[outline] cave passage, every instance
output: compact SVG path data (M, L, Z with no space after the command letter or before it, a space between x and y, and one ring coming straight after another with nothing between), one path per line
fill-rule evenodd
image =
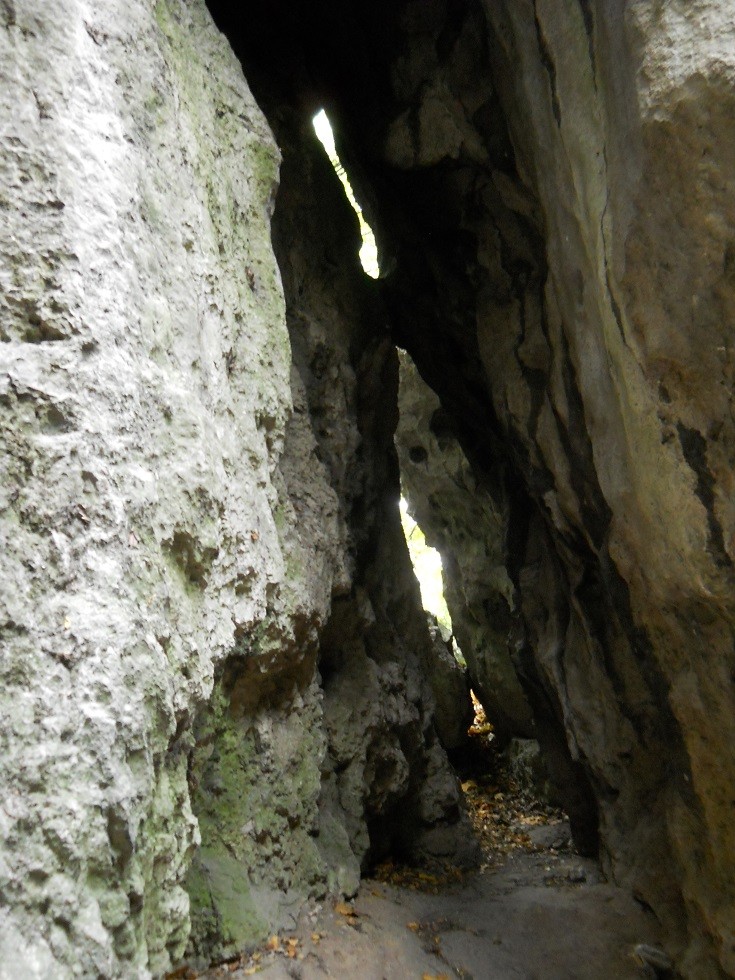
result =
M569 813L576 840L584 854L596 853L598 818L585 767L569 753L561 704L534 658L525 619L545 620L563 634L568 613L563 595L544 588L539 611L519 607L519 586L525 567L536 568L543 552L551 578L558 576L542 513L532 496L542 493L549 475L529 459L521 440L498 421L494 386L506 390L488 350L481 345L478 325L491 318L500 348L504 329L515 331L519 307L530 331L547 274L543 238L534 201L520 177L494 77L487 20L479 4L404 9L402 5L250 4L247 11L210 0L210 11L230 41L281 148L283 162L274 222L274 247L282 271L294 358L315 422L317 450L335 480L346 462L343 446L336 450L330 439L340 421L323 408L325 371L340 377L339 357L345 357L357 381L355 409L363 456L376 466L374 436L386 455L378 465L380 486L356 496L349 519L356 522L357 562L367 569L383 547L372 522L386 521L397 530L401 480L415 518L446 559L447 604L474 691L494 726L499 745L539 739ZM357 236L312 150L315 124L359 224ZM369 861L378 857L385 846L402 846L392 817L371 820ZM329 685L344 663L330 627L321 638L320 668ZM524 381L540 394L546 380L539 346L525 356ZM348 254L361 235L368 276L381 275L363 283L353 278ZM389 784L396 776L394 753L381 749L380 778ZM402 585L390 594L381 597L396 616ZM391 459L395 428L401 472ZM388 560L401 563L393 537ZM400 735L400 754L413 752ZM420 425L421 432L405 432L407 424ZM378 349L382 366L373 378Z
M460 777L474 831L482 846L485 860L496 861L501 856L534 844L527 831L532 830L540 840L539 827L563 849L571 846L564 833L565 816L535 739L505 736L496 742L493 721L472 689L472 679L456 639L444 592L442 556L427 543L424 531L410 513L408 501L403 493L400 499L401 522L434 646L431 675L436 705L435 723L439 737ZM424 384L406 352L401 352L398 437L404 444L397 445L404 492L408 485L418 498L417 509L426 514L429 507L434 511L432 525L440 524L438 534L456 570L460 567L452 548L450 524L455 496L468 490L456 483L446 456L455 453L453 463L469 474L469 465L460 447L444 433L441 444L431 430L431 413L438 410L433 392ZM358 217L362 242L360 260L365 273L376 279L379 274L375 237L355 197L350 180L336 153L333 132L323 109L313 118L314 128L341 183L350 206ZM421 871L389 860L370 870L380 880L401 884L421 882ZM477 528L460 526L459 533L472 534ZM465 607L460 614L472 615Z
M444 595L442 558L439 551L428 544L423 530L410 514L407 499L402 495L400 499L401 522L415 574L420 587L423 607L435 619L445 640L451 640L455 657L464 666L464 659L453 635L451 618ZM356 199L349 176L340 161L336 150L332 128L323 108L313 118L314 129L345 192L346 197L358 219L362 244L359 254L361 264L365 273L373 278L379 278L379 265L374 232L365 219L361 208ZM409 453L413 463L422 462L426 457L426 450L419 446L410 448Z
M294 961L311 932L285 937L301 915L327 906L380 957L383 925L405 950L407 908L418 937L403 976L635 976L735 977L735 533L732 327L735 295L735 23L726 0L668 3L655 0L150 0L140 3L0 3L0 206L1 500L3 738L0 971L19 976L177 976L254 948ZM440 559L444 605L429 617L402 524L402 503ZM399 871L429 885L416 904L403 890L359 933L370 873L387 889Z
M403 530L434 646L431 675L436 705L436 725L441 742L461 775L477 837L483 841L488 835L488 786L495 793L502 784L504 795L513 794L519 811L526 809L533 819L543 820L544 808L558 804L536 741L500 729L500 742L490 748L495 726L471 686L473 679L457 641L444 592L442 554L428 543L424 531L411 514L408 501L403 493L399 503ZM460 567L453 551L450 526L454 495L467 492L467 487L458 486L450 470L452 463L469 475L469 465L459 445L445 431L440 442L432 431L430 414L441 411L434 395L419 376L406 351L400 352L399 418L397 438L410 445L397 445L403 487L419 498L415 507L422 513L434 512L429 526L441 526L435 531L456 570ZM330 122L323 108L313 118L314 129L358 219L362 243L359 255L364 272L373 278L380 276L374 232L365 219L346 171L339 159ZM470 536L478 529L461 525L454 532ZM501 852L505 843L497 835L493 840L496 851ZM473 681L481 691L484 684L477 670ZM460 615L472 615L470 609L459 609ZM453 453L455 458L448 464L445 456Z
M520 173L500 96L502 88L483 5L394 6L253 4L245 15L213 0L208 5L236 53L283 156L273 222L273 247L282 274L293 363L293 403L335 496L337 520L344 523L351 582L335 587L329 621L318 627L314 655L324 696L327 733L318 829L311 833L321 860L334 861L338 850L324 829L346 819L335 886L348 895L358 876L393 855L419 863L446 858L459 864L476 861L460 844L466 806L447 775L447 753L458 762L467 791L492 775L461 761L472 716L471 688L494 732L493 751L523 757L530 786L566 810L579 854L597 855L599 814L587 761L570 740L561 656L579 618L602 636L608 599L595 570L588 579L585 611L570 600L566 563L584 562L591 543L580 535L555 545L545 502L554 480L513 413L524 411L530 428L538 427L550 373L544 293L548 264L538 201ZM399 502L402 484L414 518L444 559L446 602L466 672L440 631L428 631L400 527ZM589 523L601 541L608 516L595 477L571 365L565 361L560 380L570 405L568 428L558 435L563 450L586 460L573 473ZM346 745L354 704L367 697L366 677L375 677L374 697L396 713L368 726L365 746ZM287 494L302 513L304 468L290 452L287 438L282 467ZM389 687L414 671L432 695ZM285 669L284 681L303 684L309 671ZM314 513L302 525L317 527Z

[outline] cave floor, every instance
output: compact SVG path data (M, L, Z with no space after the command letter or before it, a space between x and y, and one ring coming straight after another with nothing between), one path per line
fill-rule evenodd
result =
M594 862L545 846L534 853L514 851L499 864L429 892L367 879L354 903L335 903L307 913L293 932L273 938L266 947L242 961L208 971L210 978L259 976L272 980L299 978L306 980L391 980L457 978L480 980L574 980L633 980L647 975L636 962L632 951L638 943L657 944L655 923L625 891L603 882Z
M275 936L263 947L235 962L210 969L202 976L212 980L260 975L267 980L325 980L434 980L456 978L471 980L626 980L656 975L635 958L636 945L658 946L656 923L626 891L605 881L595 862L577 856L563 814L541 803L506 779L486 756L484 777L464 779L463 786L474 828L482 846L483 862L479 871L464 874L452 869L423 871L385 862L363 884L355 902L326 903L305 912L292 931Z

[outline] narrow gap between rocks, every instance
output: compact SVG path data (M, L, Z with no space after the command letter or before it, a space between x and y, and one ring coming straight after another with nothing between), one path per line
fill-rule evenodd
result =
M348 200L358 219L362 243L359 256L362 267L366 274L373 278L378 278L380 272L377 246L374 232L365 219L362 208L357 200L350 180L337 154L333 131L326 113L322 108L314 117L312 121L316 135L324 148L335 172L339 178Z
M580 956L622 978L634 976L628 961L633 941L648 938L632 904L604 884L594 863L575 854L564 814L538 799L534 759L513 767L499 750L511 740L496 738L478 703L473 724L439 737L460 778L482 853L481 872L461 872L447 860L409 867L389 856L407 852L421 832L463 826L455 782L433 732L428 709L425 729L410 716L420 699L400 690L401 669L416 661L412 609L395 568L404 553L385 530L397 513L387 513L385 487L397 491L398 474L389 450L396 403L383 399L395 380L394 341L426 356L420 368L438 392L444 368L465 356L446 331L421 334L424 349L410 330L422 330L416 307L428 303L442 326L446 313L421 268L402 296L395 280L371 284L352 267L353 234L334 203L340 192L324 179L325 166L316 166L304 132L319 105L313 87L262 60L267 46L241 24L236 39L252 59L245 75L265 92L263 104L283 153L281 196L274 222L274 250L281 265L294 364L304 416L311 412L316 455L338 482L350 448L334 437L349 411L361 446L350 479L374 466L367 492L348 496L361 572L333 603L331 617L319 637L319 668L323 698L332 713L329 750L336 753L320 773L325 816L331 819L351 790L364 811L349 812L349 831L359 840L362 884L318 880L299 920L278 930L266 941L205 976L248 976L266 970L271 977L535 976L544 974L550 956L556 957L548 976L599 976L576 970ZM469 437L483 431L485 401L472 401L476 351L467 354L461 392L449 413L453 392L432 410L430 428L442 452L458 440L452 428L466 419L461 441L480 457L486 445ZM386 215L406 224L409 241L418 245L395 258L394 241L386 236L387 265L435 257L430 234L397 200L411 185L404 175L389 174L378 188L385 205L375 226L383 243ZM513 589L501 555L486 554L484 567L494 575L486 618L507 648ZM368 728L363 753L345 751L342 736L368 693L382 711L400 698L406 697L400 713L380 719L386 731ZM363 240L360 256L366 275L377 279L380 271L374 237L366 248L367 226L333 143L325 148L357 215ZM488 524L507 524L507 485L500 477L483 503ZM266 879L292 831L263 829L270 856L257 852ZM449 286L458 315L472 307L467 294L472 285L463 268ZM348 141L344 154L361 174L360 192L375 190L374 174L363 175L363 155ZM476 474L468 470L460 496L470 502L478 498ZM254 754L261 754L271 730L262 725L255 733ZM421 813L422 790L436 773L427 812ZM422 185L414 203L439 200L430 186ZM309 46L297 30L288 39L297 55ZM284 894L294 887L288 867L276 885ZM331 826L324 820L314 827L307 846ZM293 486L300 494L300 456L293 464ZM450 698L455 712L463 697L472 715L467 681L464 695ZM437 727L447 718L435 692ZM478 697L488 709L491 691L477 688ZM341 856L333 849L328 860L341 872ZM616 928L610 910L617 901L622 911ZM290 797L276 812L290 820ZM290 48L280 46L280 63L290 63ZM342 405L331 402L333 390L346 395ZM269 10L260 28L276 23ZM526 702L529 735L533 731L531 709ZM310 728L295 730L294 746ZM378 967L382 949L391 966ZM484 529L468 525L479 542ZM455 615L453 629L468 626ZM452 951L454 933L462 942ZM345 479L345 494L355 490Z
M447 605L443 585L443 566L440 552L428 544L424 532L410 513L408 503L405 497L401 497L400 503L401 521L408 549L415 575L420 587L422 604L426 612L435 619L441 631L442 637L445 641L453 640L453 651L457 660L464 666L463 658L454 638L451 618Z
M445 682L439 676L434 684L439 736L462 783L464 797L475 834L482 848L482 868L494 868L515 851L534 853L549 847L551 854L574 851L565 816L551 787L537 743L530 739L496 740L492 721L470 685L470 673L454 632L452 620L444 592L442 553L428 543L424 531L411 512L406 496L400 497L402 527L435 649L444 660L443 674L452 673L451 659L464 675L465 684L448 692L440 690ZM380 276L375 234L365 219L348 174L337 153L334 134L325 110L321 109L311 122L359 222L362 244L359 255L364 272L372 278ZM461 879L465 871L449 866L418 867L389 857L375 866L372 873L377 880L437 894L442 885ZM465 715L469 724L449 735L448 724L462 716L462 704L448 704L446 694L456 702L465 702L472 707ZM408 449L408 457L415 466L425 464L429 456L421 444ZM401 359L404 366L409 355L401 351Z

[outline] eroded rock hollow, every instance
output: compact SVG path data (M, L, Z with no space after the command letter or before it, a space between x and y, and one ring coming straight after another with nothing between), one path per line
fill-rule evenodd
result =
M0 2L0 318L2 747L0 974L10 977L158 975L187 956L222 956L270 933L310 897L355 892L363 868L386 853L471 863L474 856L459 786L437 734L428 668L432 644L399 522L398 347L403 365L399 451L410 505L446 553L447 597L476 688L503 734L538 737L580 847L656 913L684 977L735 976L735 655L733 651L733 314L735 310L735 29L725 1L421 0L327 3L112 0L93 9L79 0ZM373 282L359 269L359 226L310 124L322 107L334 124L339 152L379 242L381 278Z

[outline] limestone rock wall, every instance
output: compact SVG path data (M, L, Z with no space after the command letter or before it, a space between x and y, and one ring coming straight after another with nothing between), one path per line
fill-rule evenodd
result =
M735 302L728 260L735 217L735 135L730 108L735 97L735 36L727 3L571 5L562 18L554 5L511 5L500 17L487 5L497 44L496 77L507 80L510 63L524 66L502 92L522 175L536 189L542 204L549 270L543 297L550 350L548 396L536 417L534 440L553 475L554 491L546 496L553 535L567 541L581 527L593 556L585 571L557 545L571 588L571 612L555 682L576 718L567 730L597 783L602 839L613 867L666 917L674 935L682 923L673 894L680 893L690 938L681 968L695 977L735 972L735 894L732 887L732 810L734 710L731 498L733 419L729 321ZM497 366L498 333L491 310L478 321L484 364ZM504 382L493 372L496 405L518 424L529 409L512 408L510 371ZM620 705L618 719L598 709L601 701ZM603 619L594 613L601 592L606 598ZM564 441L578 444L571 461Z
M399 518L399 472L393 438L398 418L398 357L385 329L385 316L378 292L359 264L360 228L306 114L278 108L270 117L284 156L281 189L274 219L274 248L282 272L296 383L301 393L304 419L309 419L312 435L307 461L304 439L287 440L281 464L305 567L313 566L315 545L328 512L312 487L317 472L334 502L340 550L323 558L332 579L330 618L320 636L318 678L323 690L327 753L322 769L320 847L326 848L326 861L338 884L344 875L353 891L363 862L394 850L417 860L451 857L460 864L473 862L476 855L458 785L435 733L433 696L426 671L433 647ZM330 848L342 848L345 833L352 853L345 865L329 860ZM333 839L328 829L343 824Z
M1 171L0 286L2 461L2 614L2 829L0 971L6 977L112 975L123 960L132 971L163 970L184 951L190 903L181 883L199 835L188 797L186 731L195 709L211 692L214 665L232 647L235 630L249 630L265 618L269 592L284 576L285 562L274 520L277 498L272 481L290 405L288 382L290 356L278 270L268 243L279 152L224 39L214 29L202 3L110 3L96 10L75 0L49 4L39 1L0 8Z
M283 922L307 895L354 890L362 863L388 847L453 854L467 839L455 780L433 735L431 699L418 669L422 644L429 643L398 522L398 477L392 445L396 391L395 354L382 336L320 277L322 294L303 316L287 309L270 235L281 153L232 52L200 0L139 0L91 5L75 0L0 3L0 493L1 643L0 975L4 977L143 976L163 973L189 949L206 956L263 936ZM345 249L341 217L331 241L302 241L299 262L337 245L339 264L356 271L358 250ZM410 817L399 825L394 814L406 799Z
M388 848L460 856L465 832L456 783L436 742L421 657L429 642L397 521L398 473L392 446L397 378L393 341L406 348L439 398L476 479L503 503L505 568L516 598L510 644L542 747L565 794L577 840L660 916L684 976L735 975L733 544L732 310L735 303L735 39L731 11L723 0L548 0L307 3L255 1L230 13L227 30L271 126L256 106L236 60L199 0L6 1L0 4L0 508L2 753L0 969L6 976L138 975L165 970L184 953L193 909L193 950L206 954L256 935L307 895L354 888L360 865ZM357 231L304 126L322 104L336 123L341 153L378 235L384 279L374 290L357 273ZM274 234L282 281L269 237L280 153L286 156Z
M274 248L282 274L292 355L291 387L293 407L273 481L279 498L275 521L286 562L285 578L271 593L266 620L238 640L196 729L194 811L200 819L202 842L188 878L194 905L191 950L200 956L226 955L290 922L306 898L323 897L326 891L355 893L364 864L392 851L423 861L449 856L462 863L476 857L457 783L434 731L432 694L424 668L432 648L399 521L397 463L392 439L397 417L397 356L383 333L379 297L358 264L359 236L356 219L307 117L283 105L270 116L284 158L273 224ZM282 623L287 613L294 631L285 635Z

